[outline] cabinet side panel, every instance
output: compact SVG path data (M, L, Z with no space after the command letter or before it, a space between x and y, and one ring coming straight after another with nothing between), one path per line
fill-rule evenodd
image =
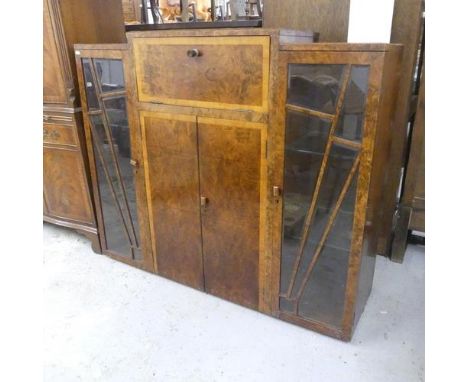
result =
M384 184L385 178L385 167L389 160L392 129L393 129L392 118L396 100L399 71L399 66L401 50L396 48L377 57L372 66L372 80L375 84L375 100L378 104L375 112L378 118L375 122L375 127L369 127L375 129L375 138L372 150L372 157L365 226L362 247L362 253L357 290L356 303L354 314L354 328L357 324L371 292L378 246L378 230L382 220L382 204L385 192Z

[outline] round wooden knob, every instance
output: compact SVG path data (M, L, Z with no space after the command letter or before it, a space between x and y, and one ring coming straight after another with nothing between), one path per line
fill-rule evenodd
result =
M190 57L197 57L201 56L201 52L198 49L194 48L193 49L189 49L187 52L187 56Z

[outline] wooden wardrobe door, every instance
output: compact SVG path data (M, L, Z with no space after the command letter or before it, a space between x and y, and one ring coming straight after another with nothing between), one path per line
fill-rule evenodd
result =
M68 100L66 89L67 88L65 76L62 68L69 63L62 63L60 56L60 49L67 49L63 47L60 47L55 35L54 30L52 17L49 6L49 2L47 0L43 2L43 66L43 99L44 103L52 103L67 104ZM56 28L61 28L58 19L54 22L57 23Z
M198 129L200 172L200 186L205 286L207 292L249 307L258 308L259 300L259 258L263 248L263 205L266 193L265 186L266 169L265 165L266 135L266 126L262 124L204 118L198 118Z
M142 112L140 116L141 120L145 174L150 220L155 256L155 268L158 274L199 289L203 289L203 266L200 224L199 185L196 117L162 113Z
M47 205L47 212L53 217L66 219L82 223L93 224L94 218L87 188L86 178L80 152L76 149L70 149L47 146L43 148L43 184L45 204Z

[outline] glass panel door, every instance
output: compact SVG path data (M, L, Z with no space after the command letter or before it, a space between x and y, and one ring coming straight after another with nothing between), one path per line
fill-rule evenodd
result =
M117 59L83 58L82 63L88 110L94 153L99 193L105 237L103 241L103 246L108 252L134 260L142 260L138 224L134 174L131 157L130 134L126 108L126 96L122 61Z
M280 311L289 315L339 328L343 317L349 256L352 240L354 212L365 108L365 102L367 95L368 67L353 65L332 65L290 64L288 68L288 89L286 113L283 226L281 265Z

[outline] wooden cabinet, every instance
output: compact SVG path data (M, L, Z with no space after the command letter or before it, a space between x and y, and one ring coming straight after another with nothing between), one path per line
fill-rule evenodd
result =
M99 170L99 162L104 163L111 175L117 161L122 167L130 159L135 165L131 184L117 177L114 189L126 189L128 205L137 204L139 248L145 268L170 279L279 318L345 340L349 340L371 290L383 193L384 167L389 155L389 143L401 47L381 44L312 44L313 36L289 34L284 40L280 31L264 29L246 30L138 32L128 33L129 45L116 53L111 46L78 46L78 70L82 72L81 95L84 101L88 143L98 215L106 229L103 171ZM115 155L122 150L116 134L122 129L110 123L106 101L125 96L131 150L121 162ZM99 60L123 58L126 90L115 85L106 97L98 76L105 76L107 63L97 64ZM122 230L121 238L133 249L135 241ZM122 222L128 214L124 202L116 202L123 212ZM143 263L120 256L126 262L139 266ZM104 150L115 151L106 163Z
M88 164L78 93L75 64L70 60L74 57L73 44L77 42L97 43L102 42L121 42L125 40L121 4L119 0L105 0L97 2L92 0L43 0L43 28L44 32L43 49L43 86L44 120L43 131L44 153L43 161L44 171L44 220L53 223L73 228L92 239L94 251L101 252L91 192Z

